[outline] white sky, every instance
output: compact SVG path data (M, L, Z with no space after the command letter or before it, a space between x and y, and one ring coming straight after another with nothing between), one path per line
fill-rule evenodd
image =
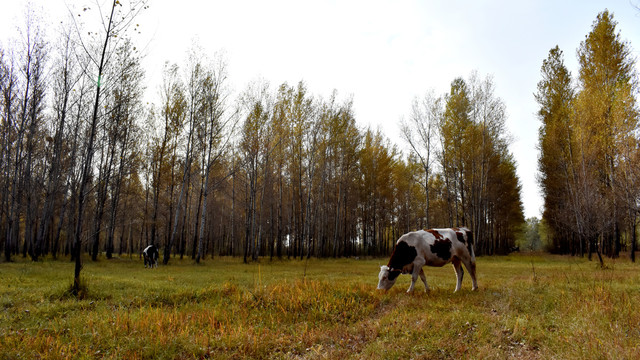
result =
M536 116L537 106L534 97L542 63L551 48L558 44L564 52L566 65L577 76L576 49L588 33L598 13L606 9L613 12L623 39L630 42L636 59L640 45L640 12L633 5L640 6L640 0L582 1L549 0L537 1L494 0L486 1L441 0L437 1L393 1L365 0L361 1L247 0L150 0L150 7L138 17L147 48L146 67L149 93L153 95L160 80L162 66L165 60L184 65L187 51L195 37L210 56L221 49L227 56L231 87L238 93L251 81L260 78L269 81L273 89L285 81L292 85L303 79L312 94L328 97L335 88L342 99L353 95L356 120L360 126L380 127L393 143L405 148L399 137L399 119L409 114L412 99L434 89L437 94L446 93L454 77L467 77L476 69L481 77L493 76L497 96L505 102L508 114L507 126L514 140L510 150L516 157L526 217L540 216L543 203L536 180L538 151L536 147L539 123ZM5 1L0 11L0 43L5 47L9 39L17 37L16 25L21 25L26 1ZM48 23L55 24L68 12L67 7L95 6L95 2L71 0L31 0L36 5L44 8Z

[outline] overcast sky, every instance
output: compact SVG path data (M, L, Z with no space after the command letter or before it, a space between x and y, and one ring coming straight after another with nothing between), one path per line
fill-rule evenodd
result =
M238 93L251 81L260 78L268 81L274 89L283 82L293 85L304 79L312 94L328 97L335 88L342 99L353 96L356 119L361 127L381 128L394 144L405 148L399 137L399 119L409 114L412 99L433 89L438 95L447 92L451 81L457 77L467 78L475 69L481 77L493 76L497 96L504 101L508 112L507 126L514 140L510 150L516 157L526 217L540 216L543 203L536 180L538 151L536 147L539 122L536 116L537 106L534 97L542 63L551 48L558 44L564 52L566 64L575 77L577 73L576 49L589 32L598 13L606 9L613 13L623 39L631 43L632 53L637 59L640 43L640 0L584 1L545 0L531 1L498 0L492 1L377 1L229 0L223 1L173 0L150 0L149 7L138 18L142 34L139 38L145 45L147 78L150 82L148 93L155 94L163 63L169 61L184 65L187 51L195 38L210 56L222 50L227 58L231 87ZM0 15L0 44L6 48L9 39L17 37L16 25L21 25L26 1L4 1ZM95 6L95 2L67 0L31 0L37 7L42 7L52 30L69 7ZM97 0L105 5L111 1Z

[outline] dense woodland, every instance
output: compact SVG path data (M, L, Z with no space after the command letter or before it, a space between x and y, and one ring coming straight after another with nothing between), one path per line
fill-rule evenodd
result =
M515 161L509 151L505 104L495 95L493 79L476 74L452 80L449 93L416 98L404 120L390 119L401 127L406 154L379 131L358 124L351 99L341 99L336 91L327 99L310 93L304 82L273 87L259 80L238 91L230 88L225 60L193 47L182 64L165 64L160 89L148 89L140 54L135 45L136 16L144 16L145 2L114 2L105 9L84 9L81 19L64 20L55 32L39 27L38 14L30 10L15 40L0 46L0 242L6 262L19 255L37 260L44 256L75 258L77 274L83 253L95 260L121 255L137 256L148 243L159 246L165 265L173 257L185 257L242 256L246 262L265 257L335 257L388 254L401 233L427 227L467 226L473 231L478 255L507 253L525 224ZM544 63L536 99L540 102L540 179L545 195L544 222L554 251L614 255L634 243L638 193L636 76L628 45L619 39L611 13L601 13L578 51L581 67L576 85L564 65L560 49L553 49ZM145 92L153 92L155 103L143 102ZM100 28L87 25L101 21Z
M613 14L605 11L597 15L591 30L577 50L579 67L576 79L565 66L563 53L557 46L551 50L541 69L542 79L539 83L536 98L540 106L539 117L542 122L540 137L539 181L543 190L545 205L542 224L547 228L550 251L591 256L596 253L601 263L603 255L617 257L624 250L630 251L634 260L640 196L640 158L637 97L638 91L638 77L630 46L617 31Z

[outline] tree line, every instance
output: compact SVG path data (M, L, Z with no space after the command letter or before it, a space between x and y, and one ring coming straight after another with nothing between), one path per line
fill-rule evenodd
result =
M221 55L210 58L194 45L184 64L165 63L160 89L145 89L145 70L133 38L138 30L134 20L146 3L113 1L108 10L101 9L104 27L92 30L78 20L63 23L55 39L46 38L35 12L29 11L20 40L0 49L0 145L0 242L6 262L18 255L31 258L71 256L79 274L81 254L88 254L93 258L139 254L147 244L159 246L165 265L173 257L190 257L197 261L209 256L242 256L246 262L265 257L334 257L388 254L401 233L427 227L470 226L480 254L505 253L512 246L524 220L515 162L508 149L505 105L494 93L493 80L473 74L467 79L453 79L449 93L416 99L407 119L401 122L403 137L411 150L404 154L379 130L358 126L351 98L341 99L335 90L327 99L310 93L304 81L294 85L284 83L274 89L265 81L255 81L237 95L230 89L226 63ZM157 91L157 103L147 104L142 100L146 91ZM85 8L82 17L94 10Z
M640 157L637 97L638 91L638 78L630 44L622 39L613 15L606 10L598 14L589 33L577 48L578 74L575 79L565 65L563 52L557 46L550 51L541 68L542 79L538 84L536 99L540 106L538 115L542 123L539 136L540 152L539 165L540 175L539 180L544 196L543 224L547 230L548 244L551 251L591 257L595 253L602 265L603 256L617 257L624 250L629 250L634 261L637 244L636 226L640 209Z

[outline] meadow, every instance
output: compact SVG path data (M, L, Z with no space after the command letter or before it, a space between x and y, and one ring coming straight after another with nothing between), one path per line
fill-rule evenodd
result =
M472 292L469 276L465 276L462 290L454 294L455 279L452 267L425 268L431 291L425 294L422 282L418 282L415 294L405 294L411 278L404 274L389 292L376 291L378 267L388 259L262 260L258 263L243 264L240 259L226 258L208 259L198 266L190 260L172 259L169 265L150 270L144 268L141 260L124 258L94 262L85 259L83 273L84 290L78 299L68 294L74 266L69 262L46 259L37 263L19 259L12 263L0 263L0 359L84 359L88 358L167 359L213 358L218 359L494 359L631 359L640 356L640 264L633 264L626 259L607 260L605 269L583 258L518 254L502 257L478 257L479 291Z

